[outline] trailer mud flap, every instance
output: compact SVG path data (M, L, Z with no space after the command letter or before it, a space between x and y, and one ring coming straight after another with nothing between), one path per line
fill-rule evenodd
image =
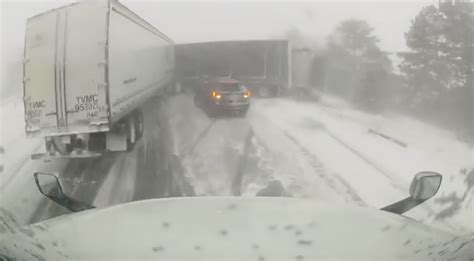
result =
M90 158L99 157L103 155L104 153L93 152L89 151L85 151L81 153L79 153L73 152L68 154L52 153L47 152L45 153L39 153L31 154L31 158L32 160L43 159L47 160L50 159L71 158Z
M111 131L106 133L106 146L109 151L124 151L127 149L127 145L126 136L125 132Z

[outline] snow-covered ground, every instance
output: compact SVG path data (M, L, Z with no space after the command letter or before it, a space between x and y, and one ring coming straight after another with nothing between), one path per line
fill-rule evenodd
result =
M303 153L297 155L303 157L318 157L320 163L333 178L340 176L353 190L347 194L356 194L355 202L362 202L373 207L381 207L407 196L409 184L415 173L425 170L435 171L443 174L443 183L438 194L425 205L408 212L407 215L426 222L431 222L461 231L465 229L474 230L473 218L474 173L473 148L457 140L453 134L433 127L411 118L398 115L372 115L358 111L341 101L327 96L319 103L308 103L285 99L259 100L254 102L251 117L257 117L252 122L270 121L298 145ZM406 143L406 147L384 138L369 131L370 129Z

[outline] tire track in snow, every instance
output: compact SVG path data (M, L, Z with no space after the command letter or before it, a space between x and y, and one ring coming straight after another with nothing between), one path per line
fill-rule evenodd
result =
M185 154L189 154L190 155L194 154L196 148L198 144L202 141L204 137L206 137L210 130L213 126L215 124L216 120L214 118L208 125L199 135L189 148Z
M236 173L234 179L232 183L232 191L234 196L241 196L242 192L242 182L245 168L247 165L251 143L254 136L254 133L252 128L251 127L245 139L244 146L243 150L239 158L239 163L238 161Z
M361 206L366 204L363 200L357 201L352 198L347 196L350 193L341 193L346 190L344 186L327 175L327 170L319 158L312 154L300 143L284 128L283 128L270 117L254 111L251 120L256 134L256 138L262 142L269 156L265 161L269 161L272 166L269 175L271 176L270 180L279 180L286 189L289 194L296 197L310 198L314 197L319 199L332 200L336 198L340 200L354 202L360 202ZM358 199L358 193L354 198Z
M206 116L207 123L203 124L194 124L201 126L195 134L191 142L187 142L188 145L182 150L182 161L184 165L184 175L189 184L193 187L196 194L202 196L224 196L236 194L234 182L239 168L239 162L242 161L242 152L245 146L245 141L249 126L243 120L230 117L207 120Z
M175 155L176 157L170 166L170 171L178 178L174 184L178 185L180 189L180 193L191 196L196 196L196 191L195 184L193 185L192 179L186 173L186 169L183 165L183 160L192 161L195 151L200 143L208 134L214 125L217 120L212 120L199 134L196 138L191 144L188 148L183 149L182 156ZM216 193L211 187L207 187L206 191L211 191L208 193L212 195ZM205 183L210 184L207 175Z
M359 158L366 163L390 180L393 186L400 190L404 191L407 189L393 178L397 175L395 175L372 160L366 155L360 151L356 149L338 135L333 132L326 127L322 129L333 139L341 145L350 151ZM319 108L329 115L333 115L341 120L349 120L353 122L357 122L357 121L339 112L332 108L326 106L322 106ZM318 124L319 123L310 118L304 118L305 121Z
M174 120L171 120L173 132L177 137L176 152L177 159L172 160L171 172L182 173L181 177L177 179L178 186L184 187L184 193L190 194L197 194L203 196L217 196L234 195L233 183L237 175L239 163L242 159L241 152L244 146L247 129L247 124L240 119L234 119L234 117L210 117L196 106L192 104L192 98L188 95L182 95L175 98L175 101L179 102L180 107L169 107L174 113ZM181 178L185 182L179 182Z
M346 181L341 177L335 173L333 174L336 180L332 179L327 175L327 171L324 166L318 158L317 156L311 153L294 137L286 130L281 130L288 139L293 142L300 151L302 155L306 158L307 161L314 170L314 171L321 179L325 180L330 187L336 191L340 192L344 192L337 186L341 184L344 190L350 197L350 199L360 205L366 206L366 204L358 194L347 181Z
M386 170L371 160L365 155L361 152L355 149L336 135L330 131L326 128L324 128L324 131L334 140L344 147L370 166L389 179L393 186L400 190L405 191L405 188L393 179L393 174L391 174Z
M257 135L252 126L251 129L252 134L249 134L246 147L244 147L245 153L241 156L245 157L242 166L240 177L236 175L234 181L236 187L239 183L239 192L239 196L245 195L249 195L253 196L258 194L261 190L265 188L272 182L277 181L281 184L281 177L279 177L274 168L273 156L269 148L261 140Z
M160 109L160 118L162 134L161 137L164 149L162 152L164 155L165 166L163 170L166 177L165 180L169 184L166 190L166 197L172 197L195 196L195 192L194 188L185 177L185 169L183 165L183 159L179 155L179 150L177 147L177 132L173 131L171 121L172 117L176 117L175 113L170 112L170 105L169 100L166 100ZM210 123L209 129L211 128L213 123Z
M186 195L192 195L194 192L192 188L184 178L181 160L177 155L177 150L175 147L175 132L172 131L170 121L171 114L168 110L169 105L168 100L164 100L156 99L156 106L148 106L145 111L153 112L146 115L146 120L150 123L146 131L147 135L145 135L143 141L146 146L141 147L137 153L136 177L134 187L134 193L133 200L137 200L168 197Z

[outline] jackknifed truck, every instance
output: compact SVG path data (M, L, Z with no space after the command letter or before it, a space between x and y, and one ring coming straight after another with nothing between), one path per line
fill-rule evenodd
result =
M142 18L116 0L99 1L84 1L48 11L28 19L26 29L23 68L23 83L25 114L25 129L28 137L41 137L45 139L46 152L31 155L33 159L48 157L89 157L98 156L109 151L130 151L143 134L144 124L140 105L153 96L162 95L174 80L174 42L168 37Z

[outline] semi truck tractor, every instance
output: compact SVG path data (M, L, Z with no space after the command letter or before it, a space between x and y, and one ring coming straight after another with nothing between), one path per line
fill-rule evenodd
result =
M24 77L23 81L25 116L25 130L28 137L42 137L45 141L45 153L32 154L33 159L48 157L86 157L99 156L108 151L130 151L143 134L144 124L140 105L153 96L162 95L167 87L172 84L174 76L174 42L168 37L142 18L116 0L108 1L87 1L76 3L39 14L28 19L26 29L23 67Z

